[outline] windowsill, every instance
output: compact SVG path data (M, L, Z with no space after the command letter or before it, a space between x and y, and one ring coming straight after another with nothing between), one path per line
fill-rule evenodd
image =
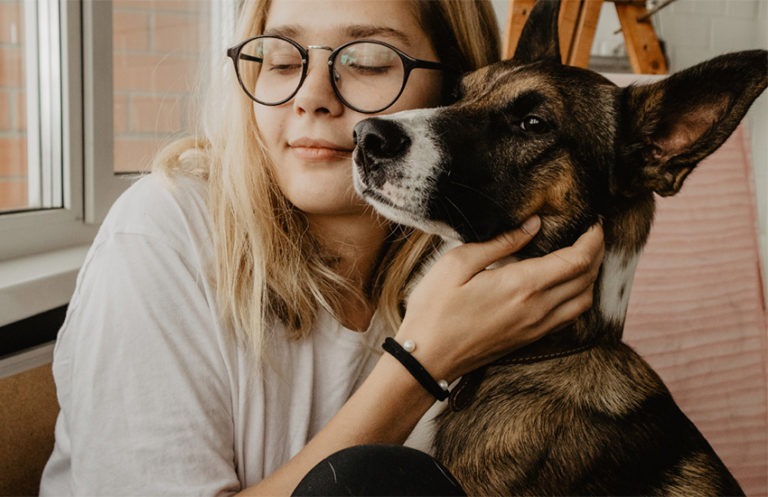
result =
M74 290L76 278L90 245L82 245L41 254L0 261L0 327L61 306L68 303Z
M54 343L50 342L2 359L0 361L0 379L7 378L44 365L51 363L53 358Z

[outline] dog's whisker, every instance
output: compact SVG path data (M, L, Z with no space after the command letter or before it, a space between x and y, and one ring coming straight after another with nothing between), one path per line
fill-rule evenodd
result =
M491 196L484 192L478 189L462 183L450 179L450 183L455 186L460 187L477 194L486 200L487 200L493 205L503 211L505 208L496 200Z
M467 227L471 230L477 240L479 236L470 220L464 213L459 206L454 203L450 198L444 196L444 200L449 203L452 208L460 215L466 223Z

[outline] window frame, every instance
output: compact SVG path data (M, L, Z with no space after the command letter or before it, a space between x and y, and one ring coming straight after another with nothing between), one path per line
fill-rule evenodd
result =
M82 105L83 85L81 80L82 68L81 10L78 2L58 0L60 14L61 44L60 48L61 90L61 121L52 125L58 127L60 139L60 157L51 159L60 161L62 174L62 208L45 207L33 210L0 214L0 262L90 242L95 234L95 227L83 224L83 143L82 134L83 112ZM46 8L48 2L38 2L38 8ZM38 130L28 129L28 136L37 134ZM41 126L50 130L50 125L40 122ZM33 137L32 144L37 140Z
M84 205L84 222L90 224L98 224L102 222L112 204L131 183L129 179L136 175L115 174L114 169L114 143L113 116L114 112L113 83L113 33L112 0L84 0L83 5L82 21L83 42L83 99L82 106L84 113L83 125Z
M30 141L40 147L40 161L49 163L47 167L56 169L60 179L60 193L61 207L46 207L0 215L0 320L0 326L32 316L67 303L71 297L77 272L85 256L86 247L92 242L98 227L84 222L83 168L82 41L86 34L81 31L81 16L83 11L79 2L70 2L66 0L49 0L35 4L37 8L46 10L43 15L54 15L58 9L59 47L60 60L52 64L52 68L60 67L60 94L56 109L44 115L56 118L55 122L45 123L42 114L38 127L27 130L27 135L38 135ZM48 75L49 81L55 83L56 75ZM50 203L43 199L43 206ZM41 82L41 91L46 91Z
M27 133L31 148L42 148L42 153L52 155L47 164L61 163L61 173L56 171L55 178L62 178L61 207L52 207L44 197L41 208L0 214L0 262L82 244L90 243L113 202L130 185L129 176L114 173L112 42L112 0L86 0L79 2L64 0L26 0L36 3L38 10L54 5L59 9L61 39L59 64L61 75L60 122L39 122L42 133L30 126ZM47 139L38 135L54 134L53 143L42 143ZM29 123L36 126L41 119L36 118ZM52 127L58 128L58 135L49 132Z
M60 69L60 93L51 97L57 107L56 112L48 112L36 103L28 108L34 119L29 119L27 137L32 135L30 156L40 157L41 165L46 161L62 179L59 195L47 185L49 193L43 192L42 208L0 213L0 327L67 304L74 289L76 277L100 225L114 201L130 184L135 174L114 173L113 82L113 0L25 0L28 9L49 9L43 14L53 16L58 9L59 58L51 67ZM211 51L224 51L231 41L238 0L214 2L211 11ZM35 47L56 45L54 35L43 34L41 41L34 40ZM27 80L38 77L36 70L27 70ZM57 81L54 73L48 76L49 88ZM43 93L47 84L42 80L37 85ZM57 118L52 128L44 119ZM221 70L215 62L207 70ZM32 133L30 126L38 127Z

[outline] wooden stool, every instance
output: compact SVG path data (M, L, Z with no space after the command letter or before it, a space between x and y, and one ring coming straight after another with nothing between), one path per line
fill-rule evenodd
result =
M589 63L591 50L600 14L604 1L610 1L614 3L621 26L630 63L634 73L641 74L668 74L668 68L653 26L648 18L644 0L562 0L559 18L559 34L563 63L586 68ZM509 0L509 7L504 44L504 58L511 58L528 15L536 0Z

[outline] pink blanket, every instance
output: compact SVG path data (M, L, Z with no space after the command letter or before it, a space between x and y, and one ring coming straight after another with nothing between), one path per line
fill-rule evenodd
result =
M624 337L660 374L683 410L701 430L750 496L768 496L768 375L766 371L768 348L765 301L762 290L752 176L747 132L742 124L727 142L692 173L677 196L658 199L656 220L647 246L636 273Z

